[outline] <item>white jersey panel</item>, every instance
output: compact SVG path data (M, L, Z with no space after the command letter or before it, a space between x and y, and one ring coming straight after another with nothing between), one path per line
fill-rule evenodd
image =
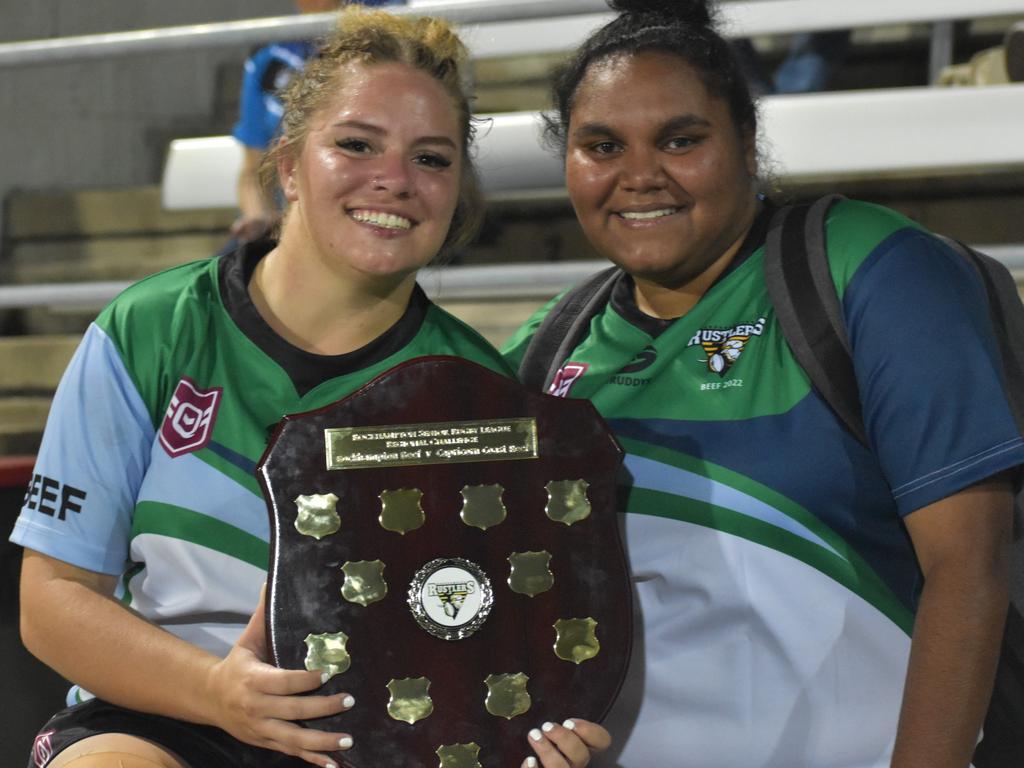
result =
M129 589L132 595L132 607L165 629L219 656L226 654L255 610L262 586L266 579L266 571L236 558L184 540L159 535L143 534L134 538L131 548L132 560L147 562L147 566L130 580ZM212 614L208 606L217 606L217 612Z
M647 768L666 765L665 755L679 755L679 764L711 768L887 768L901 704L902 686L911 639L884 614L822 572L774 549L708 528L644 514L622 515L628 556L634 568L637 631L627 683L604 725L615 735L617 744L593 765ZM808 621L808 606L813 606L815 621Z

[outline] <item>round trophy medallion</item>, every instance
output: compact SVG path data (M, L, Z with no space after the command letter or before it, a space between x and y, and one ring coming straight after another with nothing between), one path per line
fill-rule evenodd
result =
M408 593L408 603L412 614L419 626L434 636L447 640L459 640L470 636L480 628L490 612L493 602L493 596L490 581L480 566L464 558L440 558L428 562L418 570L411 581Z

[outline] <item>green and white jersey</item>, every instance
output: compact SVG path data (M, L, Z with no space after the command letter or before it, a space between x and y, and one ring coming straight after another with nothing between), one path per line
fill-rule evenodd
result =
M335 357L313 355L287 344L269 328L250 303L246 286L263 250L251 247L226 257L193 263L155 275L124 291L90 326L58 387L31 482L11 541L85 569L120 577L117 596L148 619L186 640L224 656L253 612L266 574L269 549L269 516L254 473L272 429L284 414L319 408L345 396L390 367L414 357L441 354L461 356L507 374L506 364L482 337L431 303L418 287L402 320L361 350Z
M936 239L890 210L843 201L828 216L828 250L849 331L871 450L848 434L814 390L781 335L762 277L762 250L768 215L762 216L730 269L685 316L669 323L648 318L637 309L628 277L623 279L583 340L564 362L551 390L563 396L592 399L626 450L621 511L626 548L635 584L637 633L627 682L607 722L616 745L594 765L636 768L677 765L705 768L880 768L890 764L921 576L902 517L1024 460L1024 449L1004 394L982 286L969 266ZM516 365L550 304L510 340L505 356Z

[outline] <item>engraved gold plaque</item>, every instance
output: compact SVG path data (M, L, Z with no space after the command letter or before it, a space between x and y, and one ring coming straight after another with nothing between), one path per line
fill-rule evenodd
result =
M533 597L552 588L554 581L554 577L549 567L551 558L550 552L542 551L537 552L514 552L508 558L510 565L510 574L507 580L510 588L515 592Z
M465 524L485 530L501 523L506 519L507 511L502 499L503 488L499 483L489 485L466 486L460 491L463 498L463 505L460 516Z
M381 560L347 562L341 567L346 577L341 589L341 593L345 600L365 606L382 599L386 596L388 588L383 576L384 564Z
M475 743L471 742L467 744L444 745L438 748L436 753L440 761L439 768L482 768L478 759L480 747Z
M560 619L553 625L556 631L556 640L554 646L555 653L559 658L579 664L598 655L600 648L600 644L596 636L597 621L589 617L584 619Z
M412 724L429 716L434 711L433 702L428 693L431 682L423 677L396 680L392 679L386 686L391 694L387 708L389 714L393 719Z
M396 532L403 535L422 526L425 521L425 514L421 505L422 493L419 489L399 489L395 490L384 490L379 495L382 506L379 522L384 529Z
M340 527L340 518L336 510L336 504L339 499L333 492L326 494L318 494L300 495L294 501L297 506L298 512L295 522L295 527L301 534L313 537L319 540L338 531Z
M510 719L529 711L532 701L527 689L529 677L523 673L491 674L484 680L489 692L485 700L485 708L493 715Z
M587 495L588 482L584 480L572 480L550 481L545 486L549 496L549 500L545 511L549 518L555 521L570 525L585 519L591 514L591 505Z
M306 635L305 642L308 648L305 660L305 668L310 671L319 670L328 673L329 678L347 671L351 665L351 658L346 647L348 636L342 632L336 633L312 634Z
M326 449L326 465L329 470L495 461L539 458L536 419L530 417L472 421L458 421L385 426L333 428L324 430Z

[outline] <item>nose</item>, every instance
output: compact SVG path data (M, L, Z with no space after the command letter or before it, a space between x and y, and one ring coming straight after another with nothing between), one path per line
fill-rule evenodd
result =
M389 192L399 198L407 198L413 193L414 187L411 162L408 158L397 152L384 152L379 157L372 170L371 185L376 190Z
M645 192L663 189L667 182L666 174L656 150L645 147L630 147L623 155L620 176L620 183L624 190L636 192Z

